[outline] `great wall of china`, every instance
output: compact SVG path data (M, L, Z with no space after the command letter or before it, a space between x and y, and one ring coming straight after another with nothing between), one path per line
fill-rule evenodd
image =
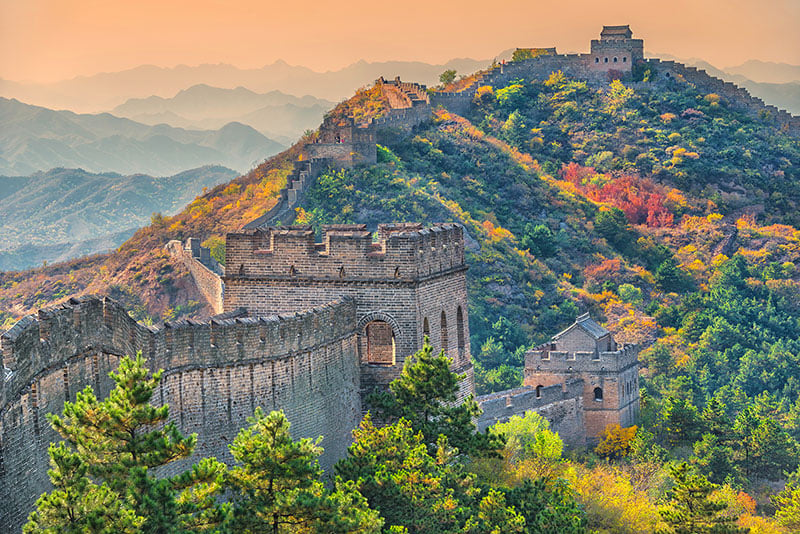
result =
M745 90L680 63L643 58L643 41L633 38L628 27L606 27L589 54L558 55L554 49L540 49L537 57L495 66L475 77L473 83L459 92L428 91L424 85L377 79L391 108L384 116L364 123L326 118L315 142L306 145L275 206L240 231L228 235L224 270L195 240L169 242L167 250L185 264L217 316L206 322L181 321L154 328L135 323L121 307L107 298L81 298L23 319L0 338L0 531L19 531L39 494L48 489L46 446L57 437L46 422L45 414L60 412L64 403L89 384L100 397L111 389L109 375L122 355L143 351L151 367L166 369L156 402L170 404L172 420L186 433L198 432L198 448L192 460L209 455L230 462L227 446L257 406L286 411L296 437L324 435L322 464L327 468L344 453L363 412L363 395L375 387L382 388L398 375L406 358L421 347L426 336L453 360L453 369L466 375L460 395L473 393L464 256L464 230L460 225L440 224L427 229L415 224L380 225L374 235L364 225L328 226L320 244L309 227L272 226L291 222L307 188L326 169L376 162L378 144L387 131L405 133L429 119L437 105L457 114L467 114L479 85L500 85L521 77L542 79L559 70L596 86L606 84L612 74L637 88L688 83L700 91L717 93L731 105L769 119L792 133L800 133L800 119L750 96ZM477 422L480 429L532 410L545 416L568 443L580 447L610 423L633 424L639 412L638 364L636 347L618 347L610 333L583 315L573 325L526 355L524 387L478 398L484 413ZM634 64L652 69L649 83L629 81Z

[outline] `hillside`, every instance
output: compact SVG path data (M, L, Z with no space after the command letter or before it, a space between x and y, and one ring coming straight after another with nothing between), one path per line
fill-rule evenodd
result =
M269 139L252 128L239 123L232 122L216 130L188 130L162 125L151 126L105 113L96 115L78 114L68 111L57 111L27 104L14 100L0 98L0 120L4 124L0 136L0 175L25 175L57 167L82 168L90 172L116 172L127 174L139 172L154 175L168 175L205 165L222 165L242 172L247 170L283 148L280 144Z
M472 345L479 347L489 338L504 335L492 327L504 316L521 327L503 350L513 352L524 334L539 340L571 319L580 307L603 312L612 326L629 320L632 337L648 338L656 326L647 312L653 300L667 298L654 282L655 260L649 249L665 250L683 262L686 247L715 250L742 215L760 223L797 225L798 142L732 109L716 96L696 94L689 86L679 90L633 90L617 85L598 92L579 82L557 76L478 91L474 112L466 118L443 113L427 128L380 151L382 163L371 168L324 175L307 197L301 222L376 222L380 220L459 220L467 226L471 240ZM144 256L171 238L220 236L266 211L286 178L294 148L225 187L220 186L200 197L180 214L156 227L145 228L106 261L113 283L126 283L132 275L124 258ZM606 206L615 204L624 209L641 251L619 250L596 227ZM701 245L687 227L708 215L718 229L719 243ZM2 293L3 308L19 314L33 303L15 291ZM613 289L622 282L637 286L644 298L636 305L623 303ZM78 291L107 287L92 271L96 265L79 275ZM701 288L712 273L706 265L710 258L697 258L705 268L692 272ZM29 280L42 280L57 271L55 267L33 272ZM146 302L150 314L163 314L165 301Z
M470 329L478 393L518 387L525 348L543 342L586 310L614 332L618 342L636 342L642 347L641 430L629 444L634 464L618 477L648 479L627 494L647 501L644 487L663 495L661 483L652 479L666 462L686 460L712 481L741 489L750 510L773 514L769 498L798 465L800 430L800 229L800 140L777 128L768 113L745 112L733 102L683 81L591 84L554 72L548 76L477 86L470 108L462 115L439 109L409 134L393 128L383 131L376 164L323 172L304 193L294 222L313 225L397 221L457 221L465 227ZM144 323L210 314L184 267L162 249L168 239L221 238L274 207L307 138L247 174L205 192L174 217L156 218L113 253L17 273L0 273L0 319L7 322L42 305L89 293L111 294ZM386 112L380 91L364 89L336 110L364 118ZM610 478L591 490L605 496L616 483Z
M174 214L189 202L197 192L234 178L237 173L224 167L204 167L161 178L140 174L125 176L112 173L93 174L79 169L55 169L29 176L13 177L0 176L0 233L5 237L0 249L0 270L16 270L88 254L114 249L131 236L136 229L148 223L153 213Z
M111 110L112 114L147 124L165 123L176 127L209 129L218 128L230 122L237 122L251 126L271 139L290 142L295 140L307 129L315 128L321 123L324 112L333 107L334 102L309 96L297 97L276 90L260 94L240 86L234 89L226 89L199 84L180 91L171 98L164 98L157 96L130 99Z

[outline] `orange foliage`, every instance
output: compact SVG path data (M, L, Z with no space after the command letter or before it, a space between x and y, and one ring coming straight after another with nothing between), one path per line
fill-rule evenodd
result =
M624 175L617 177L606 174L598 174L593 167L585 167L573 162L562 167L561 174L562 179L573 184L583 195L595 202L609 204L622 210L631 224L646 224L650 227L672 226L674 217L665 204L668 194L666 189L649 179L630 175ZM675 204L673 197L670 203Z

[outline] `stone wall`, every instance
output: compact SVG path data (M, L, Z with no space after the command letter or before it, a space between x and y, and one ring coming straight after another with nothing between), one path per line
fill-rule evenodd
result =
M195 238L191 238L185 244L173 239L164 247L172 256L177 258L186 266L193 278L197 287L209 305L216 314L223 312L224 285L221 280L222 268L214 259L210 257L209 249L201 246L199 240Z
M476 423L481 431L498 422L506 422L513 415L521 416L530 411L536 412L550 422L551 430L557 432L567 445L574 447L584 446L586 442L586 430L584 424L584 399L583 395L584 387L582 380L570 380L564 383L539 388L525 387L476 397L483 412Z
M165 324L162 329L148 328L133 321L122 308L109 299L87 298L71 300L67 305L24 318L1 336L2 366L10 371L0 385L0 532L18 532L40 493L49 490L47 446L58 438L46 422L46 413L60 413L65 400L74 400L76 393L91 384L99 398L107 395L113 385L107 374L116 367L121 356L142 350L151 369L163 368L166 372L153 402L170 404L170 417L184 433L198 433L198 446L194 457L175 465L166 473L181 469L203 457L214 456L223 461L232 462L227 446L258 405L266 410L283 409L292 423L292 433L295 438L324 436L322 466L329 470L335 460L344 456L353 430L361 418L355 306L351 299L286 316L213 320L204 324L187 321Z

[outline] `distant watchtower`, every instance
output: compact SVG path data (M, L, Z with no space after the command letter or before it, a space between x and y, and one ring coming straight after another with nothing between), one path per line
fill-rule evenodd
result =
M616 423L626 427L634 424L639 414L638 353L635 345L618 346L610 332L591 319L587 313L578 317L572 325L552 338L550 342L529 351L526 355L524 384L538 389L552 385L565 383L570 379L582 379L584 383L584 414L587 437L598 437L608 424Z
M322 243L316 243L313 228L305 226L255 228L227 235L224 304L225 312L244 307L251 316L298 312L350 296L356 302L359 351L362 368L362 388L368 391L375 387L384 387L398 375L406 358L422 347L424 337L428 335L436 351L442 348L454 362L454 370L468 375L462 383L463 396L473 392L470 357L463 228L457 224L436 224L428 229L417 223L380 224L375 236L363 225L324 226Z
M643 59L643 39L632 39L632 32L628 24L623 26L603 26L599 40L592 40L588 66L591 70L605 72L613 70L624 72L631 72L632 66Z

